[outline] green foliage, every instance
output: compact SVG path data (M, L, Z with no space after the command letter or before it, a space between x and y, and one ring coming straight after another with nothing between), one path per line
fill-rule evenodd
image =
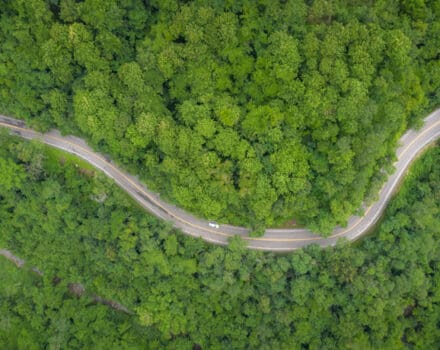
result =
M187 349L199 344L204 348L225 349L273 348L282 349L318 348L323 349L347 348L376 349L418 348L433 349L439 342L440 225L440 148L433 148L414 165L397 196L390 204L383 221L375 234L354 245L341 242L337 247L322 250L314 246L287 255L275 255L246 249L245 242L238 237L232 239L227 247L214 246L181 234L146 213L100 173L74 166L79 161L48 151L39 144L23 142L2 133L0 139L0 162L22 170L28 178L8 188L0 185L0 247L9 249L27 261L25 269L19 269L1 258L0 309L0 347L24 349L57 348L116 348ZM69 282L81 282L88 291L119 302L136 312L132 317L82 297L78 299L65 291ZM31 164L36 157L41 160L39 176L34 176ZM45 273L42 279L27 270L36 265ZM62 282L53 282L56 275Z
M14 188L21 188L22 180L26 177L22 166L16 164L10 159L6 159L0 158L0 186L7 190L10 190Z
M3 3L0 21L2 48L0 55L0 111L26 119L42 130L54 125L66 132L80 133L101 150L109 153L168 199L202 216L251 227L257 222L266 226L292 219L322 233L328 233L337 224L341 224L383 180L373 177L392 160L398 138L408 126L418 124L425 111L440 103L439 22L440 10L435 1L373 2L290 1L257 3L247 0L230 2L124 1L19 0Z
M3 349L32 349L51 348L55 349L68 348L74 349L87 348L102 349L147 347L146 330L136 325L130 317L119 314L101 305L94 305L90 300L82 298L78 299L72 295L66 293L66 283L62 281L57 284L46 278L42 280L28 271L19 270L5 259L0 259L0 266L2 273L2 282L0 286L1 301L0 306L0 344Z

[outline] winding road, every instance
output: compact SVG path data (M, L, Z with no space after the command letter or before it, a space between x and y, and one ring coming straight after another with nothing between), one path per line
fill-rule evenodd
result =
M404 176L406 171L411 163L421 151L440 137L440 108L425 118L423 127L419 131L410 130L402 136L397 153L397 160L394 165L396 170L388 179L380 191L378 201L365 209L363 217L353 216L349 219L347 227L335 229L330 237L324 238L312 233L306 229L267 229L264 236L256 238L248 236L249 230L245 228L227 225L220 225L219 228L210 227L208 222L192 215L164 201L156 194L149 190L136 177L121 170L109 159L92 150L83 139L72 136L62 136L56 129L43 134L31 129L22 121L0 115L0 126L10 129L12 133L27 139L37 139L49 145L76 155L102 171L111 178L125 191L151 213L164 220L172 222L174 226L189 235L200 238L212 243L226 245L230 237L237 235L241 236L247 243L248 248L276 252L291 251L313 243L323 247L335 245L338 239L344 237L349 240L354 240L367 232L379 219L399 182Z

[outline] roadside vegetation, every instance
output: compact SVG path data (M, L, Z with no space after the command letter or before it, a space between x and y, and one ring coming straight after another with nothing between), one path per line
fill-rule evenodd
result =
M15 0L2 3L0 18L0 112L27 120L42 130L53 127L86 137L94 146L109 154L132 172L138 173L150 187L172 202L208 219L249 226L260 232L266 227L293 220L318 232L328 233L338 224L343 224L369 194L375 195L386 177L380 170L390 168L399 136L409 127L419 124L421 116L440 103L440 7L438 1L253 1L189 1L93 0L81 1L59 0Z
M86 172L75 158L66 159L37 143L22 141L0 130L0 248L7 249L28 262L24 269L19 269L0 256L0 348L11 349L74 348L113 349L209 349L295 349L308 348L331 349L391 349L408 348L433 349L439 344L440 304L440 203L440 147L432 148L412 167L396 197L392 201L377 232L354 246L343 242L336 248L320 249L316 246L284 255L247 250L241 240L233 239L227 247L215 246L184 235L144 211L130 198L98 171ZM129 315L68 292L68 283L82 283L88 293L120 302L136 314ZM41 278L30 270L35 266L45 273Z

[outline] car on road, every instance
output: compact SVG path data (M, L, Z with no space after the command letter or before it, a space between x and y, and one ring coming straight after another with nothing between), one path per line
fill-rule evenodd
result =
M220 227L217 223L213 222L210 222L208 223L209 227L210 227L218 229Z

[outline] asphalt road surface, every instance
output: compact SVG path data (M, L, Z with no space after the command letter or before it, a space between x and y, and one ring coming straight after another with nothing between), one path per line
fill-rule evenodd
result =
M388 179L380 191L378 201L365 209L362 217L353 216L349 220L346 228L339 227L335 229L330 237L324 238L317 235L306 229L267 229L263 237L255 238L248 236L249 230L245 228L227 225L221 225L217 228L209 226L209 222L196 217L164 201L156 194L149 190L139 181L137 177L127 173L117 167L112 161L91 149L84 140L73 136L61 136L59 132L55 130L42 134L27 127L24 122L0 115L0 126L10 129L12 133L27 139L38 139L49 145L76 155L85 160L111 178L125 191L151 213L162 219L170 222L186 234L204 239L205 241L217 244L228 244L229 238L235 235L239 235L246 241L249 248L254 249L279 252L290 251L312 244L317 244L323 247L335 245L340 238L344 237L349 240L355 240L370 230L379 219L399 182L405 175L406 171L411 163L421 151L440 137L440 108L425 118L423 127L419 131L409 130L400 140L400 146L397 151L397 160L394 165L396 170Z

